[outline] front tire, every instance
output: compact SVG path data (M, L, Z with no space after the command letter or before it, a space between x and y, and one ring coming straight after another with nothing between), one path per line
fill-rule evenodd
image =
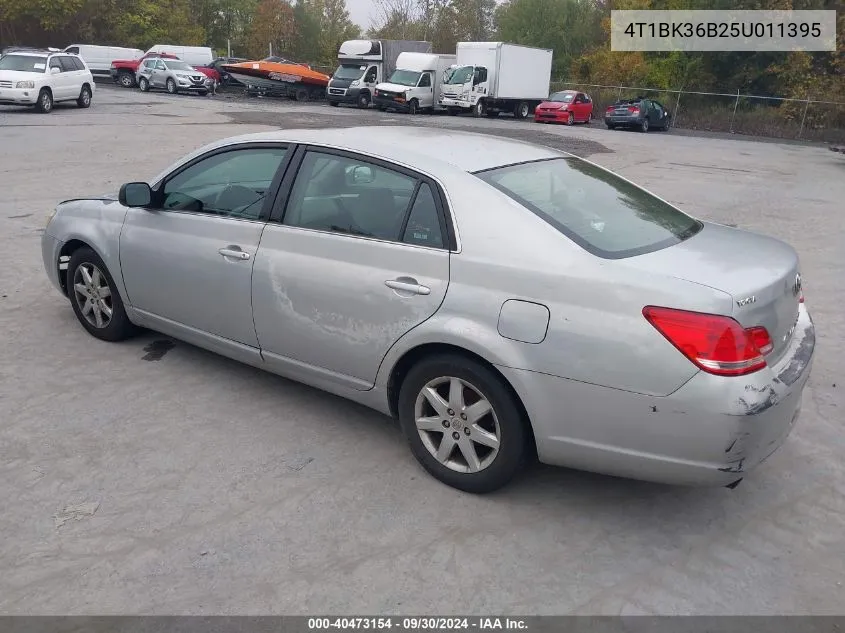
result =
M514 110L514 114L515 118L519 119L523 119L527 118L530 112L530 105L526 102L519 102L516 106Z
M51 92L48 89L44 88L39 92L38 100L35 107L38 112L43 113L48 113L52 112L54 104Z
M166 82L166 88L167 92L171 94L176 94L177 92L177 88L176 83L172 78L168 78Z
M575 123L575 113L573 112L569 112L567 118L567 122L566 122L568 126L573 126Z
M130 73L124 71L119 74L118 78L118 82L122 87L126 88L130 88L134 87L135 83L134 76Z
M77 100L77 104L79 108L89 108L91 104L92 97L90 87L86 85L84 85L81 90L80 94Z
M480 99L473 108L473 115L478 118L485 116L486 111L484 101Z
M138 84L139 88L142 92L146 92L149 91L150 86L149 85L149 81L144 77L143 77L139 79Z
M412 99L409 103L409 113L410 115L414 115L418 114L418 100L416 99Z
M134 333L135 328L129 320L113 280L101 258L91 248L83 247L76 250L70 258L67 271L67 289L73 310L83 327L93 336L101 340L114 342L126 339Z
M370 102L370 98L368 93L361 93L358 98L357 103L357 107L361 109L368 109Z
M427 472L449 486L472 493L486 493L499 489L512 480L523 464L528 441L526 424L516 399L502 378L489 368L474 360L458 355L442 355L423 359L409 371L401 386L398 403L399 419L414 455Z

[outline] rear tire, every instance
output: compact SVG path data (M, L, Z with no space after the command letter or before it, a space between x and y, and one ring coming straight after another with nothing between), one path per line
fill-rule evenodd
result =
M39 94L37 103L35 107L38 112L43 113L48 113L52 112L54 104L51 92L47 88L42 88Z
M514 109L514 114L515 118L519 119L523 119L527 118L530 112L530 105L526 102L519 102Z
M427 472L447 485L471 493L487 493L498 489L510 482L522 467L529 442L527 422L515 397L503 379L492 370L479 362L459 355L449 354L425 358L412 367L401 385L398 402L399 419L413 454ZM426 395L431 389L439 393L444 405L435 409ZM473 405L481 403L475 410L488 410L473 421Z
M647 133L649 130L649 122L647 118L646 118L644 119L643 119L639 126L639 130L643 133Z
M137 329L129 320L114 282L107 268L99 256L91 248L83 247L75 250L68 264L66 285L72 308L81 324L92 336L105 341L115 342L129 338Z
M77 104L79 108L89 108L91 104L92 97L90 87L84 84L77 100Z
M138 86L141 92L148 92L150 87L149 82L145 77L141 77L138 82Z
M309 101L309 95L308 91L302 88L296 90L295 96L295 100L300 102L304 102Z

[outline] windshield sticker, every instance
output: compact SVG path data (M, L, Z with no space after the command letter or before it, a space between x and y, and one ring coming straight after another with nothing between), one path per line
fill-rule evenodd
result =
M46 68L46 64L44 63L34 63L33 66L34 69L39 70L43 70Z

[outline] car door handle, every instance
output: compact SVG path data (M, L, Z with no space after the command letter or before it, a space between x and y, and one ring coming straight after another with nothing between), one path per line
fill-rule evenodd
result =
M224 257L228 257L240 260L246 260L250 259L250 254L238 248L228 247L224 248L219 248L218 253Z
M429 287L419 284L416 280L409 278L400 278L402 279L385 280L385 285L393 290L420 295L428 295L432 292Z

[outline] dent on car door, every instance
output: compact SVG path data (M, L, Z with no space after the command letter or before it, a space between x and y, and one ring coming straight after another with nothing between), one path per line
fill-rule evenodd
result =
M281 200L264 232L253 272L253 316L264 359L280 372L349 388L368 389L374 382L378 368L389 348L405 333L434 314L442 303L449 282L449 242L442 199L435 183L413 173L353 155L313 149L304 152L287 200Z
M193 329L242 344L258 347L252 319L251 279L253 263L273 195L286 161L287 148L273 145L252 145L211 152L168 177L154 190L153 203L149 209L129 208L120 237L121 268L129 302L144 318Z

